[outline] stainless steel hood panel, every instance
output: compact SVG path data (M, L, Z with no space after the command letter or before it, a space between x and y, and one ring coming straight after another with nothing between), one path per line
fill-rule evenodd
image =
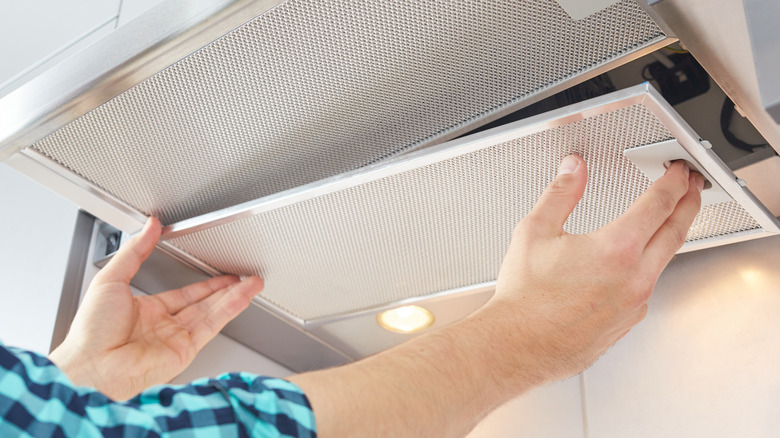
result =
M635 0L624 0L583 20L573 21L554 0L454 2L434 0L413 2L288 0L130 89L34 144L32 148L144 214L159 216L167 224L254 199L364 166L395 154L440 141L481 124L506 111L529 103L571 82L583 80L609 65L660 44L667 37Z

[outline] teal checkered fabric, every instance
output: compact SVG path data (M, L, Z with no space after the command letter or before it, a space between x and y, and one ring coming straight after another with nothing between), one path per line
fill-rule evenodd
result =
M0 343L0 436L65 437L101 437L108 436L157 437L316 437L314 416L310 404L300 388L288 381L243 373L224 374L214 379L199 379L187 385L164 385L151 388L130 400L122 402L112 400L91 388L77 387L47 358L32 352L5 346Z

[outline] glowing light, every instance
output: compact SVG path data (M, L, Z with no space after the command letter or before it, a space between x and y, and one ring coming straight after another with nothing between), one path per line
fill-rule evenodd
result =
M377 320L380 326L389 331L400 333L412 333L420 331L431 326L434 321L434 316L430 311L418 306L411 305L385 311L377 315Z
M747 285L756 287L762 284L765 276L761 270L752 268L744 268L739 271L739 275L743 282Z

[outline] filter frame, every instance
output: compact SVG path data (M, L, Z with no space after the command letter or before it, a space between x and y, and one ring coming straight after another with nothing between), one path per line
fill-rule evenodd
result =
M356 170L213 212L168 225L164 228L163 239L167 240L232 222L314 198L374 181L518 138L637 104L645 105L669 130L687 152L708 171L730 196L749 212L764 230L774 233L780 233L780 223L718 157L713 151L702 146L700 137L648 82L632 87L462 138L406 154ZM708 238L686 244L680 252L709 247Z
M755 197L749 190L714 153L660 95L651 85L646 83L533 117L405 155L358 170L197 217L166 226L162 234L165 241L236 222L260 214L272 211L413 170L519 138L639 104L648 109L672 134L701 167L707 171L740 206L748 212L762 228L711 237L685 243L680 253L767 236L780 232L780 223ZM254 298L258 303L302 327L308 327L324 334L329 324L401 305L424 303L432 299L450 299L456 301L461 297L473 295L475 291L493 287L493 282L485 282L468 287L462 287L395 301L372 308L337 315L306 319L293 314L271 301L261 296Z

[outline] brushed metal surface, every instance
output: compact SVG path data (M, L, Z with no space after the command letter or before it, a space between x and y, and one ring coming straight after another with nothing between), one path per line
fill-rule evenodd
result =
M68 257L66 269L49 351L51 352L63 342L69 330L79 304L82 286L84 282L84 268L88 261L88 255L90 251L90 238L93 231L94 217L79 210L74 229L73 237Z
M112 195L97 187L45 156L30 149L25 149L7 158L4 163L29 177L77 205L84 210L126 232L133 233L141 230L145 221L146 216Z
M32 148L145 214L159 216L164 223L172 223L359 168L397 154L441 142L606 69L665 43L667 38L636 0L624 0L583 20L573 21L554 0L520 2L504 0L455 3L443 0L391 3L380 1L321 2L308 0L287 0L145 80L35 143Z

